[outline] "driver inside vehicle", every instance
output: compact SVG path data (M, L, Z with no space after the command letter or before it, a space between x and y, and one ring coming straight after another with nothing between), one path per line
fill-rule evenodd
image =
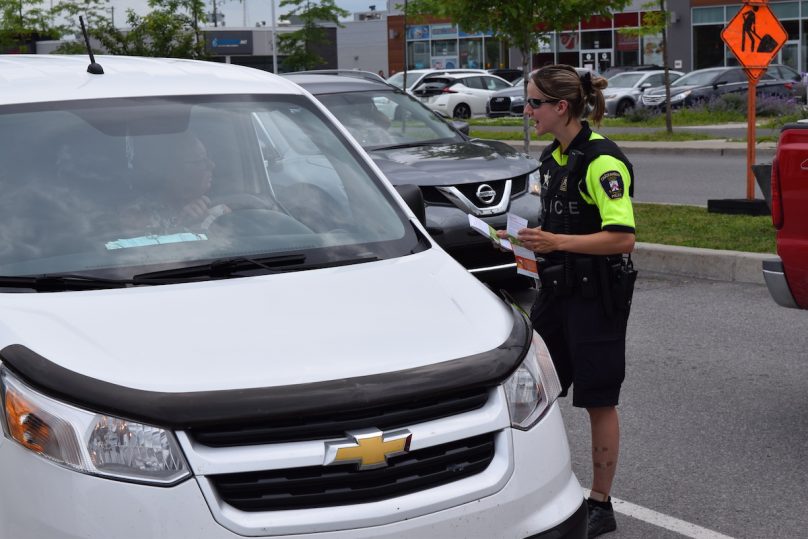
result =
M208 194L213 184L213 172L216 164L209 158L205 145L192 133L187 131L182 133L133 137L131 162L134 175L132 182L136 190L140 190L140 194L134 203L123 209L122 218L126 227L154 234L170 233L182 231L206 231L215 219L232 211L226 204L213 204Z

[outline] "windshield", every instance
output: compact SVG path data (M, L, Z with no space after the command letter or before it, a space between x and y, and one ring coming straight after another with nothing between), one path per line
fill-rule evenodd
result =
M608 88L632 88L644 77L645 73L627 73L619 73L608 79Z
M705 71L697 72L699 71L692 72L681 77L671 84L671 87L692 86L698 86L710 84L722 72L720 71L708 70L710 71Z
M463 138L440 118L410 95L399 92L381 90L373 91L318 95L318 99L333 113L365 149L377 149L390 146L415 145L430 143L462 142Z
M303 254L307 264L353 263L358 257L387 258L410 253L419 242L412 227L379 180L310 99L300 96L208 96L188 98L119 99L0 107L0 158L4 164L0 174L3 195L0 205L0 276L66 273L125 278L143 271L175 268L225 257L266 256L288 253Z

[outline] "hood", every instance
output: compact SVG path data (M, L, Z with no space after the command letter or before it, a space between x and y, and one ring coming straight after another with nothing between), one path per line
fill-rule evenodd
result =
M340 267L198 283L80 292L0 294L0 344L21 344L54 363L81 375L135 389L168 392L187 392L272 387L357 377L414 368L492 350L505 341L513 328L511 309L437 247L402 258Z
M539 164L535 159L526 156L507 144L498 141L474 140L457 143L390 149L369 150L368 152L375 162L394 185L409 184L428 186L453 185L511 178L529 173L538 168Z

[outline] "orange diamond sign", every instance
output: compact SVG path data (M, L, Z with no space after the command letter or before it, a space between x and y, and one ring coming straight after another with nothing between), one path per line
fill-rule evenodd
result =
M786 41L789 36L767 4L762 2L748 2L743 5L739 11L727 25L721 33L721 37L751 77L756 80L763 74L771 61Z

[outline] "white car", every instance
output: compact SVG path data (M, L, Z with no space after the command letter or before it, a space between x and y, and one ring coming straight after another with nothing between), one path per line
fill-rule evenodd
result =
M617 73L608 79L608 87L603 91L606 105L606 115L611 116L622 116L632 109L639 105L641 97L646 90L664 85L664 70L652 70L648 71L628 71ZM671 84L684 74L678 71L669 70L669 77Z
M454 68L441 70L433 69L415 69L406 71L407 91L411 93L414 89L418 87L426 76L438 74L469 73L476 73L485 74L488 72L482 69L464 68ZM404 83L405 72L401 71L388 77L387 82L403 90Z
M463 119L486 114L486 106L491 95L498 91L512 87L511 83L497 76L488 74L440 74L426 76L419 86L413 90L413 94L420 99L430 108L449 117Z
M308 93L284 78L244 67L187 60L99 56L90 73L84 56L0 56L0 237L0 537L18 539L117 538L214 539L253 537L360 538L586 536L586 504L573 471L558 403L559 383L546 347L519 309L502 301L433 242L411 207L424 214L420 191L403 189L401 197L344 127Z

